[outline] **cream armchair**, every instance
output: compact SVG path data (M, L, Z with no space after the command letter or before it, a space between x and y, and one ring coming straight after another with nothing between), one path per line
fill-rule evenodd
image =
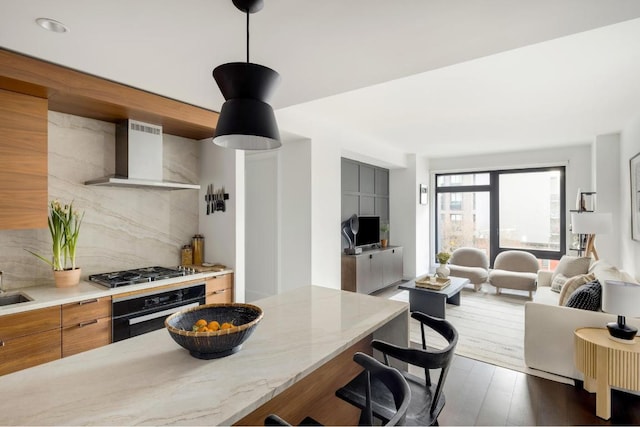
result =
M494 268L489 275L489 283L496 287L496 293L500 294L501 288L524 290L529 292L529 298L532 299L532 293L536 290L539 265L537 258L528 252L517 250L510 250L499 253L494 262Z
M461 277L469 279L474 286L475 291L481 290L482 283L487 282L489 262L486 253L480 249L469 247L462 247L453 251L452 255L449 261L448 267L452 276L457 277Z

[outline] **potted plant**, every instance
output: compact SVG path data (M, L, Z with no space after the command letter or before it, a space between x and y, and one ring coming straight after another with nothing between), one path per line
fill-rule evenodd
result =
M380 243L383 248L387 247L388 241L389 223L382 223L380 227L380 232L381 230L383 238L382 236Z
M73 203L63 206L58 200L50 201L49 210L48 225L52 240L52 258L50 260L30 250L26 250L52 267L55 281L57 287L67 287L77 285L80 279L81 269L76 266L76 251L80 228L84 216L84 212L81 214L73 208ZM68 261L70 265L68 268Z
M450 273L450 269L446 265L452 255L446 251L442 251L436 254L436 258L440 265L436 268L436 276L445 278L448 277Z

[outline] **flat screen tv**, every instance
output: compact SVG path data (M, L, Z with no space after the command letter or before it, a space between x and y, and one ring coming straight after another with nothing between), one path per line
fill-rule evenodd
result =
M359 226L359 230L356 236L356 246L364 246L374 244L378 244L380 241L380 220L379 216L358 216Z

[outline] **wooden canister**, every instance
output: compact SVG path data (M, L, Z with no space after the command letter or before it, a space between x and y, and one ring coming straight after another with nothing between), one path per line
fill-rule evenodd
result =
M193 261L193 265L199 266L203 264L204 258L204 238L201 234L197 234L192 238Z

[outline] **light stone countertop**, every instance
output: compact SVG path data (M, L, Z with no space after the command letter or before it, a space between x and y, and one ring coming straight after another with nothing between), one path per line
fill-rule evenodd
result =
M220 359L203 360L195 358L173 341L166 330L159 330L113 344L0 377L0 424L7 425L231 425L365 336L392 324L406 332L408 325L408 304L377 297L315 286L304 286L299 288L254 302L264 310L264 317L238 353Z
M192 274L176 278L167 279L132 285L123 286L115 288L109 288L90 281L82 281L76 286L68 288L58 288L53 285L48 285L29 287L7 291L7 295L21 292L33 299L32 301L4 306L0 306L0 316L22 312L80 301L93 298L99 298L109 296L116 296L122 293L149 289L150 290L162 286L195 280L204 280L210 277L232 273L232 270L226 270L219 272L209 272Z

